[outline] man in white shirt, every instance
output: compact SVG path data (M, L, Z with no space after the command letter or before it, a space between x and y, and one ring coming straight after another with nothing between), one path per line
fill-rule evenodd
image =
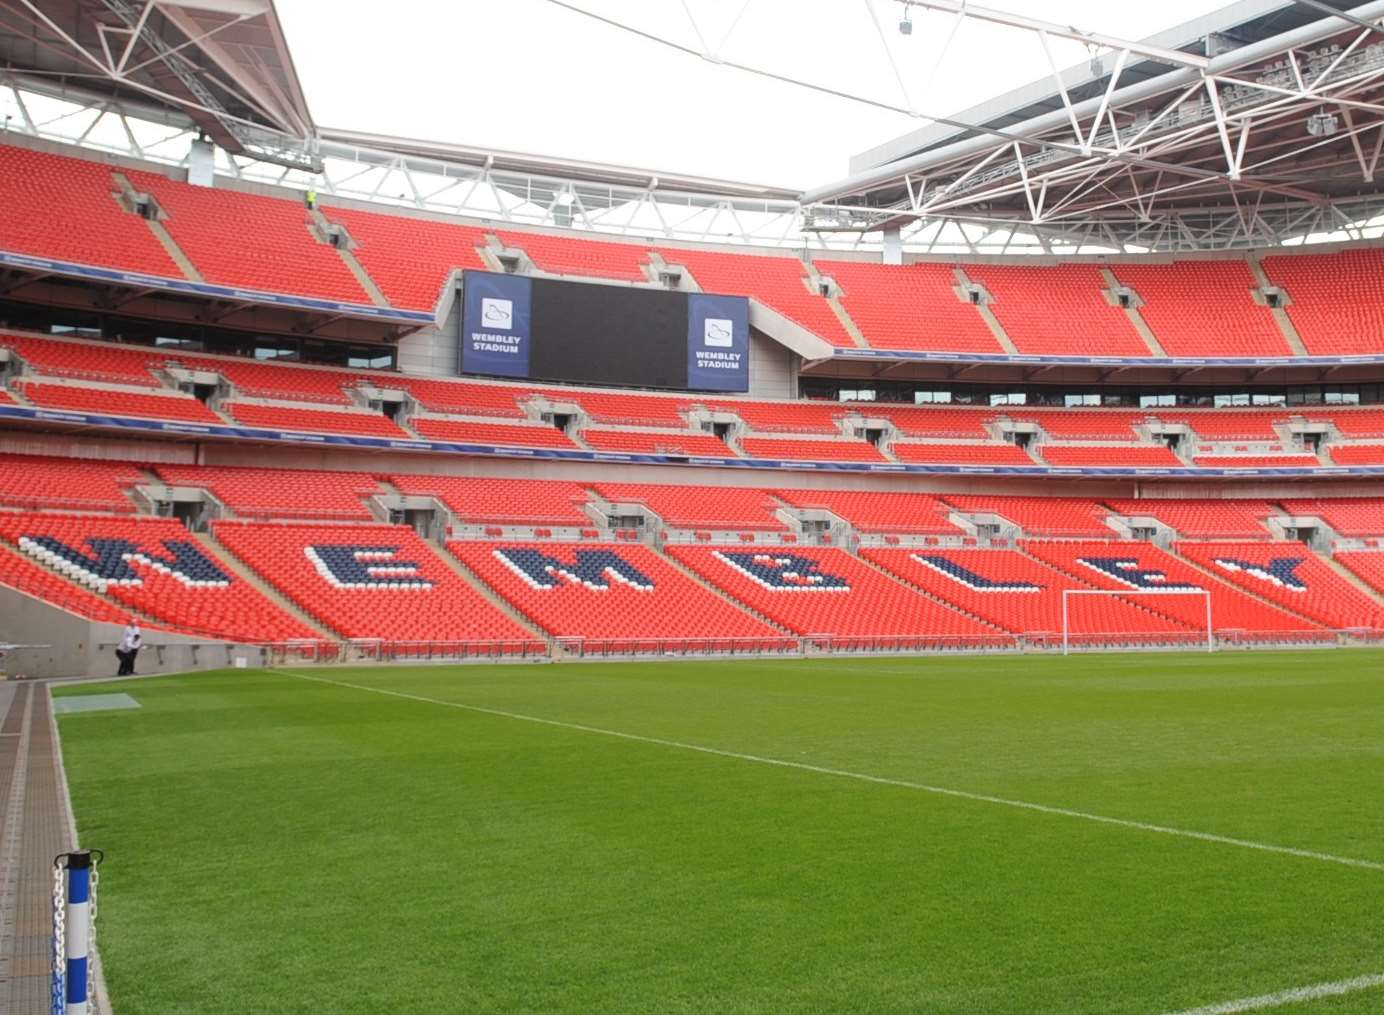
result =
M133 675L135 659L142 642L142 636L137 623L131 622L125 629L122 639L116 653L120 661L118 676Z

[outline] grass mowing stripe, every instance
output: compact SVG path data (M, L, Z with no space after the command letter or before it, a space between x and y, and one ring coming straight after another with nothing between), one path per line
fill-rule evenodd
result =
M1338 981L1285 990L1277 993L1233 1000L1178 1012L1173 1015L1235 1015L1239 1013L1258 1011L1308 1001L1339 996L1384 987L1384 974L1374 974Z
M1289 856L1384 873L1384 863L1362 859L1144 822L904 780L731 751L723 749L580 724L342 681L285 670L277 672L303 680L520 721L766 765L924 792L937 795L1082 820L1140 831Z

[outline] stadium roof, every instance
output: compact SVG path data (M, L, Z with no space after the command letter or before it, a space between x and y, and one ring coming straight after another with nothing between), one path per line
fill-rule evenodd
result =
M887 227L914 229L945 217L996 229L1023 227L1064 239L1097 235L1116 248L1274 244L1374 217L1382 209L1376 176L1384 131L1384 34L1377 28L1384 2L1354 7L1339 0L1244 0L1143 41L1123 41L949 0L908 0L912 6L955 11L957 17L989 20L1032 33L1035 45L1048 49L1053 38L1087 39L1093 54L1088 64L1052 74L855 157L851 176L800 195L817 228L850 232Z
M807 192L317 126L313 121L272 0L0 0L0 86L36 93L93 110L98 116L79 131L66 116L24 117L24 132L177 163L187 154L181 134L139 144L137 118L210 135L224 151L220 169L246 178L487 219L686 240L726 240L796 247L841 248L892 242L888 229L913 250L983 253L1214 250L1369 237L1384 232L1384 199L1376 179L1384 138L1384 0L1345 10L1350 0L1243 0L1145 40L1121 40L957 0L899 0L901 12L920 7L1023 32L1053 70L1045 79L948 116L914 110L931 124L855 157L849 177ZM1088 47L1090 62L1060 72L1052 59L1055 41ZM114 109L121 125L103 133L98 119Z

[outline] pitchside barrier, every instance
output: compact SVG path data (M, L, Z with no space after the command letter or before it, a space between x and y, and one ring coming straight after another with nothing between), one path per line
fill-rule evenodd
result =
M77 850L55 857L52 895L53 917L52 976L52 1015L87 1015L95 1010L91 1000L91 971L90 958L95 941L99 868L105 854L98 850Z

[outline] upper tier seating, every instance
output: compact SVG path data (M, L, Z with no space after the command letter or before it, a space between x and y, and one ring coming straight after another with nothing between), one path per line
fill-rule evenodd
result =
M192 396L166 389L155 392L108 388L99 389L80 386L30 382L23 378L15 382L25 397L35 405L45 408L103 415L224 425L225 421Z
M534 389L520 388L505 385L458 381L399 377L397 386L406 389L425 410L460 415L487 416L521 419L526 418L518 403L532 395Z
M414 417L410 422L411 427L422 437L431 440L469 444L576 450L577 446L564 432L548 424L521 425L463 421L422 417Z
M237 422L252 427L320 434L345 434L407 440L413 438L385 415L369 411L352 412L323 410L308 406L267 405L251 403L227 402L221 408Z
M781 633L702 586L653 551L636 543L505 543L450 542L447 547L475 574L532 622L554 636L594 639L776 639Z
M43 514L39 515L0 515L0 539L42 564L64 574L69 581L182 631L209 637L254 643L316 638L316 633L286 612L223 563L211 549L203 545L177 520L165 518Z
M681 265L690 271L703 292L752 297L835 346L852 347L854 342L826 299L813 293L806 284L807 267L796 258L699 250L659 248L659 252L669 265Z
M1343 435L1351 439L1384 437L1384 409L1358 409L1342 410L1338 409L1332 411L1329 417Z
M1061 409L1029 409L1022 407L997 407L995 411L1015 422L1030 422L1038 424L1053 439L1067 441L1117 441L1136 442L1141 440L1133 426L1149 415L1141 410L1083 408Z
M1256 440L1279 441L1280 437L1274 426L1275 422L1286 422L1293 413L1283 409L1264 411L1212 410L1191 411L1159 408L1148 410L1147 415L1167 424L1186 424L1203 440Z
M219 373L235 387L240 396L345 405L355 405L344 389L357 385L368 373L307 367L294 364L272 364L245 360L177 355L169 355L168 360L190 369Z
M759 402L747 400L703 402L707 409L737 414L754 432L774 433L842 435L838 420L857 410L855 406L837 402Z
M1334 556L1335 561L1345 567L1367 585L1384 597L1384 552L1374 550L1372 551L1339 551Z
M1316 455L1308 454L1254 455L1237 454L1233 455L1198 455L1193 458L1196 466L1203 468L1228 469L1296 468L1319 468L1321 463Z
M996 410L987 408L915 407L903 407L887 404L864 403L859 405L859 412L868 417L882 417L892 422L902 436L909 437L994 439L986 425L997 417Z
M975 306L959 299L954 289L958 286L953 265L926 263L892 266L877 263L817 260L818 271L835 279L843 290L840 301L872 347L884 349L919 350L1003 355L1005 351Z
M201 488L209 491L239 517L256 519L301 518L356 520L372 520L373 516L364 503L365 497L381 493L382 489L374 476L364 472L318 471L220 466L170 465L160 464L153 467L158 476L169 486Z
M1249 592L1333 629L1360 628L1384 630L1384 608L1332 569L1301 543L1178 543L1177 549L1182 555Z
M1335 464L1345 466L1357 466L1384 465L1384 444L1373 444L1369 445L1342 445L1332 447L1330 452L1332 460Z
M316 525L220 522L213 527L216 538L264 579L323 624L346 638L382 639L393 642L533 641L534 637L455 573L410 527L394 525Z
M864 441L832 440L797 440L782 438L741 437L740 443L745 454L750 458L804 461L845 462L886 462L885 457L875 446Z
M122 208L113 195L119 191L109 164L0 145L0 192L4 198L4 214L0 216L0 250L101 267L133 271L174 279L184 279L184 275L143 220Z
M1384 332L1384 249L1366 248L1327 254L1298 254L1264 257L1262 264L1270 280L1285 289L1290 300L1287 312L1309 354L1322 356L1379 354L1380 337Z
M1121 308L1108 304L1104 292L1108 287L1097 266L1086 264L1031 265L986 265L965 265L968 278L985 286L996 301L990 307L1019 352L1028 355L1150 357L1151 351Z
M925 591L1012 633L1056 641L1062 636L1063 590L1094 587L1013 549L872 549L862 550L863 556ZM1125 642L1189 641L1199 637L1191 626L1144 607L1137 599L1098 596L1068 596L1070 638L1077 643L1116 636Z
M1251 638L1278 637L1322 637L1318 624L1285 612L1199 570L1152 544L1133 542L1030 542L1024 546L1032 555L1074 577L1103 589L1145 591L1163 594L1141 596L1144 607L1204 632L1206 628L1206 599L1195 592L1202 589L1211 593L1213 627L1217 634ZM1188 593L1167 594L1183 590Z
M1278 357L1294 355L1268 307L1256 303L1251 292L1260 285L1251 268L1241 259L1230 260L1180 261L1169 264L1115 264L1110 267L1116 277L1142 297L1140 313L1166 353L1175 357Z
M595 423L622 425L686 428L689 423L684 413L694 400L693 396L682 395L670 397L578 390L567 392L548 392L549 401L573 401L578 403Z
M1116 514L1127 516L1151 516L1171 527L1182 537L1196 539L1210 538L1269 539L1271 535L1263 520L1277 513L1263 500L1189 499L1166 500L1155 498L1136 500L1106 500L1106 505Z
M1079 446L1045 444L1039 450L1046 463L1054 467L1071 468L1094 467L1152 468L1186 468L1185 464L1173 452L1163 445Z
M93 621L122 625L138 620L128 609L58 575L7 544L0 542L0 584Z
M942 500L963 512L997 514L1020 527L1028 535L1071 537L1089 536L1108 537L1113 532L1104 520L1107 513L1095 500L1060 497L1019 497L941 494Z
M758 489L598 482L593 486L608 502L643 504L671 528L702 529L780 531L787 526L773 515L780 506L767 490Z
M951 509L937 497L924 493L904 493L871 491L806 490L776 491L780 498L795 507L827 510L849 522L862 532L878 532L958 536L964 531L948 519Z
M178 245L209 283L268 292L285 293L364 305L372 301L335 248L320 242L310 230L310 215L303 202L175 182L159 174L131 171L127 175L137 189L153 194L168 216L162 223ZM242 242L253 236L253 243Z
M8 390L0 386L0 405L11 405L16 404L15 400Z
M134 512L134 505L123 491L146 480L139 468L129 463L84 459L0 454L0 505L27 510L61 509L112 512Z
M1291 515L1301 517L1319 517L1338 534L1349 537L1384 536L1384 500L1376 498L1322 498L1310 499L1285 500L1281 502L1283 508Z
M438 303L444 284L454 270L491 270L478 252L486 243L486 229L394 213L367 211L334 206L322 209L329 220L345 226L356 244L352 252L393 306L405 310L432 311Z
M910 464L933 465L1014 466L1036 467L1038 463L1024 449L1012 444L1000 443L962 445L958 444L909 443L896 441L891 446L892 453L902 462Z
M722 440L710 434L679 434L637 431L584 430L581 438L593 449L604 452L656 454L727 458L737 457L734 451Z
M501 232L497 235L505 246L524 250L539 270L554 274L647 283L648 277L641 266L649 260L647 248L635 244L595 240L572 236L559 236L534 233Z
M799 634L854 638L936 638L941 644L996 640L997 629L926 597L838 549L814 547L782 548L715 547L670 545L667 553L708 581L775 622Z
M86 379L116 384L158 387L162 384L150 371L161 364L164 357L152 348L126 347L105 343L76 342L24 336L0 335L0 345L12 349L36 372L47 376Z
M582 484L574 482L397 474L387 477L404 495L437 497L463 523L582 527L591 525L592 520L581 508L591 500Z

